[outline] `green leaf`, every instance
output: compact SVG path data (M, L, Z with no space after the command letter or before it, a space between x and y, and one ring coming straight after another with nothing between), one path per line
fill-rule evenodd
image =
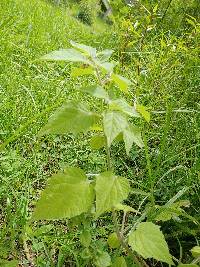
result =
M196 258L200 257L200 246L196 246L192 248L191 251L193 257Z
M128 93L128 87L131 83L131 81L124 77L120 75L116 74L113 73L111 76L112 80L116 83L121 90L122 92L127 93Z
M91 62L82 54L78 51L72 48L73 49L62 49L55 51L52 52L48 54L41 57L42 60L55 61L67 61L76 62L80 62L88 64L91 64Z
M76 77L84 75L94 75L94 70L92 68L88 67L89 68L74 68L71 73L71 77Z
M147 122L150 122L150 114L147 110L145 106L137 104L136 107L136 109Z
M129 153L132 147L133 143L137 144L141 149L144 145L141 135L141 132L138 127L131 125L128 126L128 127L123 130L123 137L125 145L127 155L129 155Z
M128 127L128 122L125 116L120 113L121 112L113 111L108 111L104 113L103 118L104 131L107 139L108 146L110 147L113 140L127 127Z
M95 265L98 267L106 267L111 265L111 260L110 256L107 252L103 252L96 258L95 263Z
M3 267L17 267L19 263L18 262L17 260L13 260L7 261L9 260L4 260L0 259L0 266Z
M120 203L119 203L114 206L115 210L121 210L127 213L130 212L132 212L140 214L140 212L139 212L133 208L127 205L124 205Z
M96 55L96 48L93 48L93 47L78 43L74 42L75 41L70 41L71 45L76 49L80 50L80 51L88 56L94 57L95 59Z
M95 64L107 73L112 73L115 66L116 66L116 62L102 62L97 59L93 61L95 62Z
M51 176L51 178L48 182L48 184L52 186L55 185L63 183L76 184L81 182L85 182L87 179L87 177L83 170L79 168L73 167L69 167L64 169L64 172L60 172Z
M171 219L174 217L183 216L187 217L187 216L183 209L181 209L182 206L187 207L188 207L189 204L190 206L190 202L186 200L179 200L181 201L173 202L175 203L171 202L170 201L170 205L168 202L163 206L158 206L158 211L156 211L156 215L154 219L157 221L166 221ZM170 199L173 200L173 199L174 198ZM193 222L193 217L192 220Z
M104 90L101 86L97 85L90 85L92 86L84 87L80 88L80 92L81 90L82 92L90 94L90 95L95 97L97 98L104 99L108 101L109 100L109 96L106 90Z
M89 231L90 230L84 230L80 235L80 240L81 244L85 247L89 247L91 242L91 235Z
M117 257L114 262L111 266L112 267L127 267L126 261L125 261L124 257L120 256L122 257Z
M111 247L109 248L118 248L120 246L120 242L118 238L116 233L113 233L109 235L108 240L109 241L107 241L109 246Z
M33 220L41 220L45 219L49 220L54 219L58 219L71 218L80 214L86 212L90 210L93 202L94 197L94 193L93 188L90 184L82 170L75 168L74 169L74 175L72 172L74 168L70 168L66 169L64 174L53 175L52 179L49 180L49 183L42 193L40 198L36 205L36 208L33 215Z
M135 110L135 108L127 103L125 99L115 99L117 100L113 100L109 103L109 107L111 110L115 110L120 111L130 116L135 117L140 117L139 113Z
M169 252L168 246L166 242L163 234L160 230L160 227L156 225L151 222L143 222L138 225L138 226L136 230L131 232L129 236L128 242L132 249L146 259L147 258L153 258L159 261L165 262L169 264L173 265L172 257L171 256Z
M157 221L166 221L171 219L174 218L181 216L186 218L192 221L193 223L198 224L199 224L197 220L193 217L187 214L182 208L178 207L174 204L177 204L175 203L170 206L162 206L158 208L160 209L156 212L156 216L154 215L153 219L155 219Z
M165 207L169 207L179 198L188 191L189 187L185 186L180 190L179 190L177 194L172 197L165 205Z
M93 256L89 248L87 247L85 248L80 252L79 253L81 254L79 254L81 258L85 260L92 259L93 257Z
M61 134L72 133L76 134L80 132L84 132L88 131L90 127L94 125L97 121L98 117L98 115L88 110L85 105L72 101L65 104L60 108L56 111L52 117L50 117L49 121L43 128L39 133L39 135L50 134Z
M96 217L107 211L110 211L114 206L122 201L127 198L128 194L129 194L130 188L128 180L122 177L115 176L115 175L110 172L105 172L96 177L96 183L95 189L96 193Z
M195 28L196 28L196 24L193 20L186 18L186 21Z
M199 267L199 265L195 264L181 264L183 263L180 264L176 267Z
M111 56L113 52L113 50L107 49L104 50L98 53L97 54L98 59L102 62L107 62Z
M103 147L104 147L106 142L105 141L105 137L102 135L96 135L92 137L90 141L90 144L91 148L97 150Z

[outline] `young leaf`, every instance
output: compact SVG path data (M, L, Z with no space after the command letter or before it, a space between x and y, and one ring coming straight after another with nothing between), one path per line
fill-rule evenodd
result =
M200 246L196 246L192 248L191 251L193 257L196 258L200 257Z
M76 77L84 75L94 75L94 70L92 68L88 67L89 68L74 68L71 73L71 77Z
M147 110L145 106L137 104L136 107L136 109L147 122L150 122L150 114Z
M107 267L111 265L111 260L110 255L106 252L101 252L100 256L99 254L95 261L95 266L98 267Z
M96 65L106 72L108 73L112 73L115 66L116 66L116 62L102 62L98 60L96 60L94 61Z
M115 210L121 210L127 213L130 212L136 213L140 214L140 212L139 212L133 208L127 205L124 205L120 203L119 203L114 206Z
M113 100L109 103L109 107L111 110L115 110L120 111L130 116L135 117L140 117L139 113L135 110L135 108L127 103L125 99L115 99L117 100Z
M127 155L129 155L130 150L132 147L133 143L134 143L140 147L141 149L144 145L141 135L141 132L138 127L131 125L128 126L128 127L123 130L123 137L125 145Z
M114 72L111 76L112 80L116 83L121 90L122 92L127 93L128 93L128 87L131 83L131 81L126 78L121 76L122 75L114 74Z
M105 137L102 135L96 135L92 137L90 141L90 144L91 148L97 150L103 147L104 147L106 142L105 141Z
M109 246L111 247L109 248L118 248L120 246L120 242L118 238L116 233L113 233L108 236L108 241L107 241Z
M168 246L166 242L163 234L160 230L160 227L156 225L151 222L143 222L138 225L138 226L136 230L131 232L129 236L128 242L132 249L146 259L147 258L153 258L159 261L165 262L169 264L173 265L172 257L171 256L169 252Z
M182 200L180 201L179 201L172 203L169 206L167 203L163 206L158 206L158 210L156 212L154 219L157 221L166 221L171 219L174 217L183 216L188 218L188 215L190 220L191 218L193 222L194 221L196 220L194 218L189 216L183 209L180 208L183 206L188 206L190 203L186 200Z
M122 201L127 198L128 194L129 194L130 188L128 180L122 177L115 176L115 175L110 172L105 172L96 177L96 183L95 189L96 193L96 217L107 211L110 211L114 206Z
M80 92L81 90L82 92L90 94L90 95L95 97L97 98L104 99L108 101L109 100L109 96L106 90L101 87L102 86L96 85L90 85L92 86L84 87L80 88Z
M80 51L88 56L90 56L94 58L96 57L96 48L93 48L93 47L78 43L74 42L75 41L70 41L71 45L76 49L80 50Z
M42 129L39 133L39 135L50 134L61 134L72 133L76 134L80 132L84 132L88 131L90 127L96 123L98 119L98 115L88 110L84 104L78 103L71 101L64 105L56 111L52 117L50 117L49 121Z
M62 49L55 51L52 52L48 54L41 57L42 60L55 61L67 61L76 62L80 62L88 64L91 64L91 62L82 54L78 51L72 48L73 49Z
M111 266L112 267L127 267L126 261L125 261L124 257L120 256L122 257L117 257L114 262Z
M80 240L81 244L85 247L89 247L91 242L91 235L89 231L90 230L84 230L80 235Z
M113 50L107 49L104 50L98 53L97 54L98 59L102 62L107 62L110 58L113 52Z
M108 111L104 113L103 118L104 131L107 138L107 142L109 147L110 147L113 140L127 127L128 127L128 122L125 116L120 113L121 112L113 111Z
M50 180L48 185L44 191L42 192L41 197L37 203L36 208L33 215L33 220L44 220L71 218L89 210L92 205L94 197L94 193L93 189L82 170L75 168L75 174L72 173L73 169L71 168L65 170L65 173L61 175L62 174L54 175Z

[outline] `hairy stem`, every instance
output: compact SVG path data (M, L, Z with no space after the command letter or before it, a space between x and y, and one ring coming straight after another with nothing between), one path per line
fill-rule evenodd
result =
M117 215L115 210L113 208L112 215L113 220L116 233L119 240L121 244L121 245L125 250L133 259L133 261L138 265L136 266L143 267L148 267L148 266L145 261L137 256L129 247L123 236L120 231L117 220Z
M145 261L137 256L129 247L126 241L125 242L124 234L123 236L125 221L126 217L126 213L124 214L123 219L121 231L120 230L119 226L118 228L117 216L116 212L113 208L112 215L112 217L116 233L121 245L125 250L128 254L132 256L134 262L140 267L146 267L148 266ZM110 147L108 146L107 139L106 142L106 152L107 162L106 166L108 171L110 171L112 170L111 159ZM104 84L103 81L101 78L100 72L97 66L96 66L95 70L96 74L99 83L103 88ZM102 102L102 112L103 110L103 100ZM106 135L105 138L106 139Z

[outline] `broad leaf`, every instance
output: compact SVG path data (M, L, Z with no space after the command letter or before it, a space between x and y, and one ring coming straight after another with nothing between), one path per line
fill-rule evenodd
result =
M89 68L85 68L81 67L83 68L74 68L71 73L71 77L76 77L84 75L94 75L94 70L92 68L88 67Z
M107 91L100 86L98 85L90 85L92 86L84 87L80 88L80 92L81 90L82 92L90 94L90 95L95 97L97 98L104 99L108 101L109 97Z
M127 267L126 261L125 261L124 257L117 257L114 262L111 266L112 267Z
M93 48L93 47L78 43L74 42L75 41L70 41L71 45L75 48L79 50L83 53L87 55L95 58L96 56L96 48Z
M90 145L92 149L96 149L97 150L103 147L104 147L106 142L105 141L105 137L102 135L96 135L92 137L90 141Z
M56 174L52 175L50 180L49 180L48 184L52 186L55 185L63 183L76 184L81 182L85 182L87 179L87 177L83 170L79 168L73 167L67 167L69 168L65 168L64 172L59 172Z
M97 54L98 59L102 62L107 62L111 56L113 52L113 50L107 49L105 50L104 50L98 53Z
M123 130L123 137L125 145L127 155L128 155L132 147L133 143L134 143L140 147L141 149L144 145L141 135L141 132L138 127L131 125L128 126L128 127Z
M116 62L102 62L96 59L94 62L95 62L95 64L107 73L112 73L115 66L116 66Z
M91 238L92 240L91 235L89 231L90 230L84 230L80 235L80 240L81 244L85 247L89 247L91 242Z
M154 219L157 221L166 221L171 219L174 217L182 216L187 217L189 216L190 217L181 207L183 206L186 207L190 204L187 200L182 200L180 201L179 201L172 203L169 206L167 203L163 206L158 206L157 208L159 209L156 211L156 215ZM192 216L191 218L193 222L195 220Z
M128 93L128 87L131 83L131 81L126 78L121 76L122 75L114 74L114 72L111 76L112 80L116 83L122 92L127 93Z
M104 113L103 120L104 130L107 140L108 146L110 147L113 140L127 127L128 127L128 122L125 116L120 113L121 112L113 111L108 111Z
M88 64L91 64L91 62L82 54L78 51L72 48L70 49L62 49L55 51L52 52L48 54L41 57L42 60L55 61L67 61L76 62L80 62Z
M127 103L125 99L115 99L117 100L112 100L109 104L109 108L112 110L117 110L122 112L130 116L135 117L140 117L139 113L135 110L135 108Z
M132 249L146 259L147 258L153 258L159 261L165 262L169 264L173 264L172 258L169 252L168 246L166 242L163 234L160 230L160 227L150 222L144 222L140 223L136 230L131 232L129 236L128 242Z
M111 247L109 248L118 248L120 246L120 242L118 238L116 233L113 233L108 236L108 241L107 241L109 246Z
M111 260L110 255L106 252L101 252L101 254L97 256L96 261L95 259L95 263L96 267L107 267L111 265Z
M136 110L140 113L143 118L148 122L150 121L150 114L145 106L137 104L136 106Z
M122 177L115 176L115 175L110 172L105 172L96 177L96 183L95 189L96 193L96 217L107 211L110 211L114 206L122 201L127 198L128 194L129 194L130 188L128 180Z
M119 203L114 206L115 210L121 210L127 213L130 212L136 213L140 214L140 212L139 212L133 208L127 205L124 205L120 203Z
M52 117L50 117L49 121L43 128L40 132L39 135L50 134L61 134L72 133L76 134L80 132L85 132L89 130L89 128L95 124L98 118L98 115L88 110L85 105L71 101L64 105L56 111Z
M48 186L44 190L41 195L41 197L37 203L35 211L33 215L33 220L39 220L48 219L46 220L54 219L58 219L71 218L79 215L90 210L93 202L94 197L94 193L93 188L90 184L82 170L74 168L74 175L73 172L73 168L68 168L70 169L66 169L64 174L53 175L52 179L50 179Z
M190 250L192 254L193 257L196 258L200 257L200 246L196 246L194 247Z

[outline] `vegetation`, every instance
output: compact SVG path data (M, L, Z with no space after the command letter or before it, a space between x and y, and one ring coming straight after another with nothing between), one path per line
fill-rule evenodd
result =
M43 1L1 0L0 5L0 37L1 41L0 66L1 117L0 122L0 177L1 181L0 194L1 211L0 220L0 265L5 266L176 266L199 266L200 258L199 246L200 236L199 212L200 194L200 137L199 44L200 28L198 8L200 1L191 0L183 5L182 1L132 1L127 5L121 0L110 1L112 12L106 20L99 17L100 5L94 1L65 2ZM76 18L78 13L87 10L89 22L83 23Z

